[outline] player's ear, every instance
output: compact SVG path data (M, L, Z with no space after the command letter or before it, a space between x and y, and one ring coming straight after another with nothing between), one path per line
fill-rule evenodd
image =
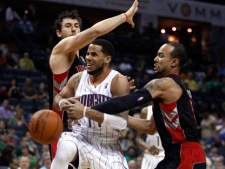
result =
M60 39L61 35L61 31L57 29L56 32L57 37L59 37Z
M175 66L179 65L179 59L177 58L173 58L172 63L172 67L177 67Z
M110 63L112 59L112 58L109 54L107 57L106 55L105 62L106 63Z

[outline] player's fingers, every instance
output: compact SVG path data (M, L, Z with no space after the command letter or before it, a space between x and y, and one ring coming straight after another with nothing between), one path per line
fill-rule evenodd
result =
M134 90L136 87L137 86L130 86L130 90Z

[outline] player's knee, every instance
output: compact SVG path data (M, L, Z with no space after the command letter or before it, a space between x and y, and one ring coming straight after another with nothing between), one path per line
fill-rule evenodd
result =
M58 143L57 148L57 152L55 158L57 158L57 160L62 161L62 160L65 161L69 162L73 161L77 154L77 146L71 141L64 140L60 140Z

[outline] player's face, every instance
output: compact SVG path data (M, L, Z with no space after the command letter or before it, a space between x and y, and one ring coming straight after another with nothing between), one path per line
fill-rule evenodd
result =
M86 58L87 68L87 72L92 75L98 75L103 71L105 63L107 63L107 56L106 58L104 54L103 54L101 50L102 50L102 47L98 45L96 45L90 44L88 47L87 54L86 52L86 56L85 60Z
M155 73L160 75L161 77L168 76L166 75L170 74L171 68L171 66L173 62L174 58L173 57L172 59L170 55L174 48L173 46L167 44L163 44L165 45L162 45L158 51L157 55L154 59L154 69Z
M61 29L61 31L59 30L56 31L57 36L61 38L61 39L71 36L73 36L80 32L80 27L79 23L77 19L65 18L64 20L63 18Z

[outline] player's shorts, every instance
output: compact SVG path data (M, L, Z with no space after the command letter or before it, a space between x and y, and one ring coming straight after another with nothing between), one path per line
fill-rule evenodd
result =
M157 165L156 169L206 169L206 158L204 153L199 143L195 142L184 142L186 143L179 144L167 149L164 160L163 160Z
M118 141L105 139L101 139L90 136L88 138L87 136L80 133L76 134L72 132L64 132L61 136L60 140L58 141L61 141L61 139L71 141L75 143L78 149L79 159L79 164L78 169L85 169L89 168L94 169L128 169L128 166L125 158L121 150L121 147Z
M159 155L152 155L149 153L145 153L142 161L141 169L154 169L160 161L162 161L164 158L165 157L163 149L162 151L161 149Z

